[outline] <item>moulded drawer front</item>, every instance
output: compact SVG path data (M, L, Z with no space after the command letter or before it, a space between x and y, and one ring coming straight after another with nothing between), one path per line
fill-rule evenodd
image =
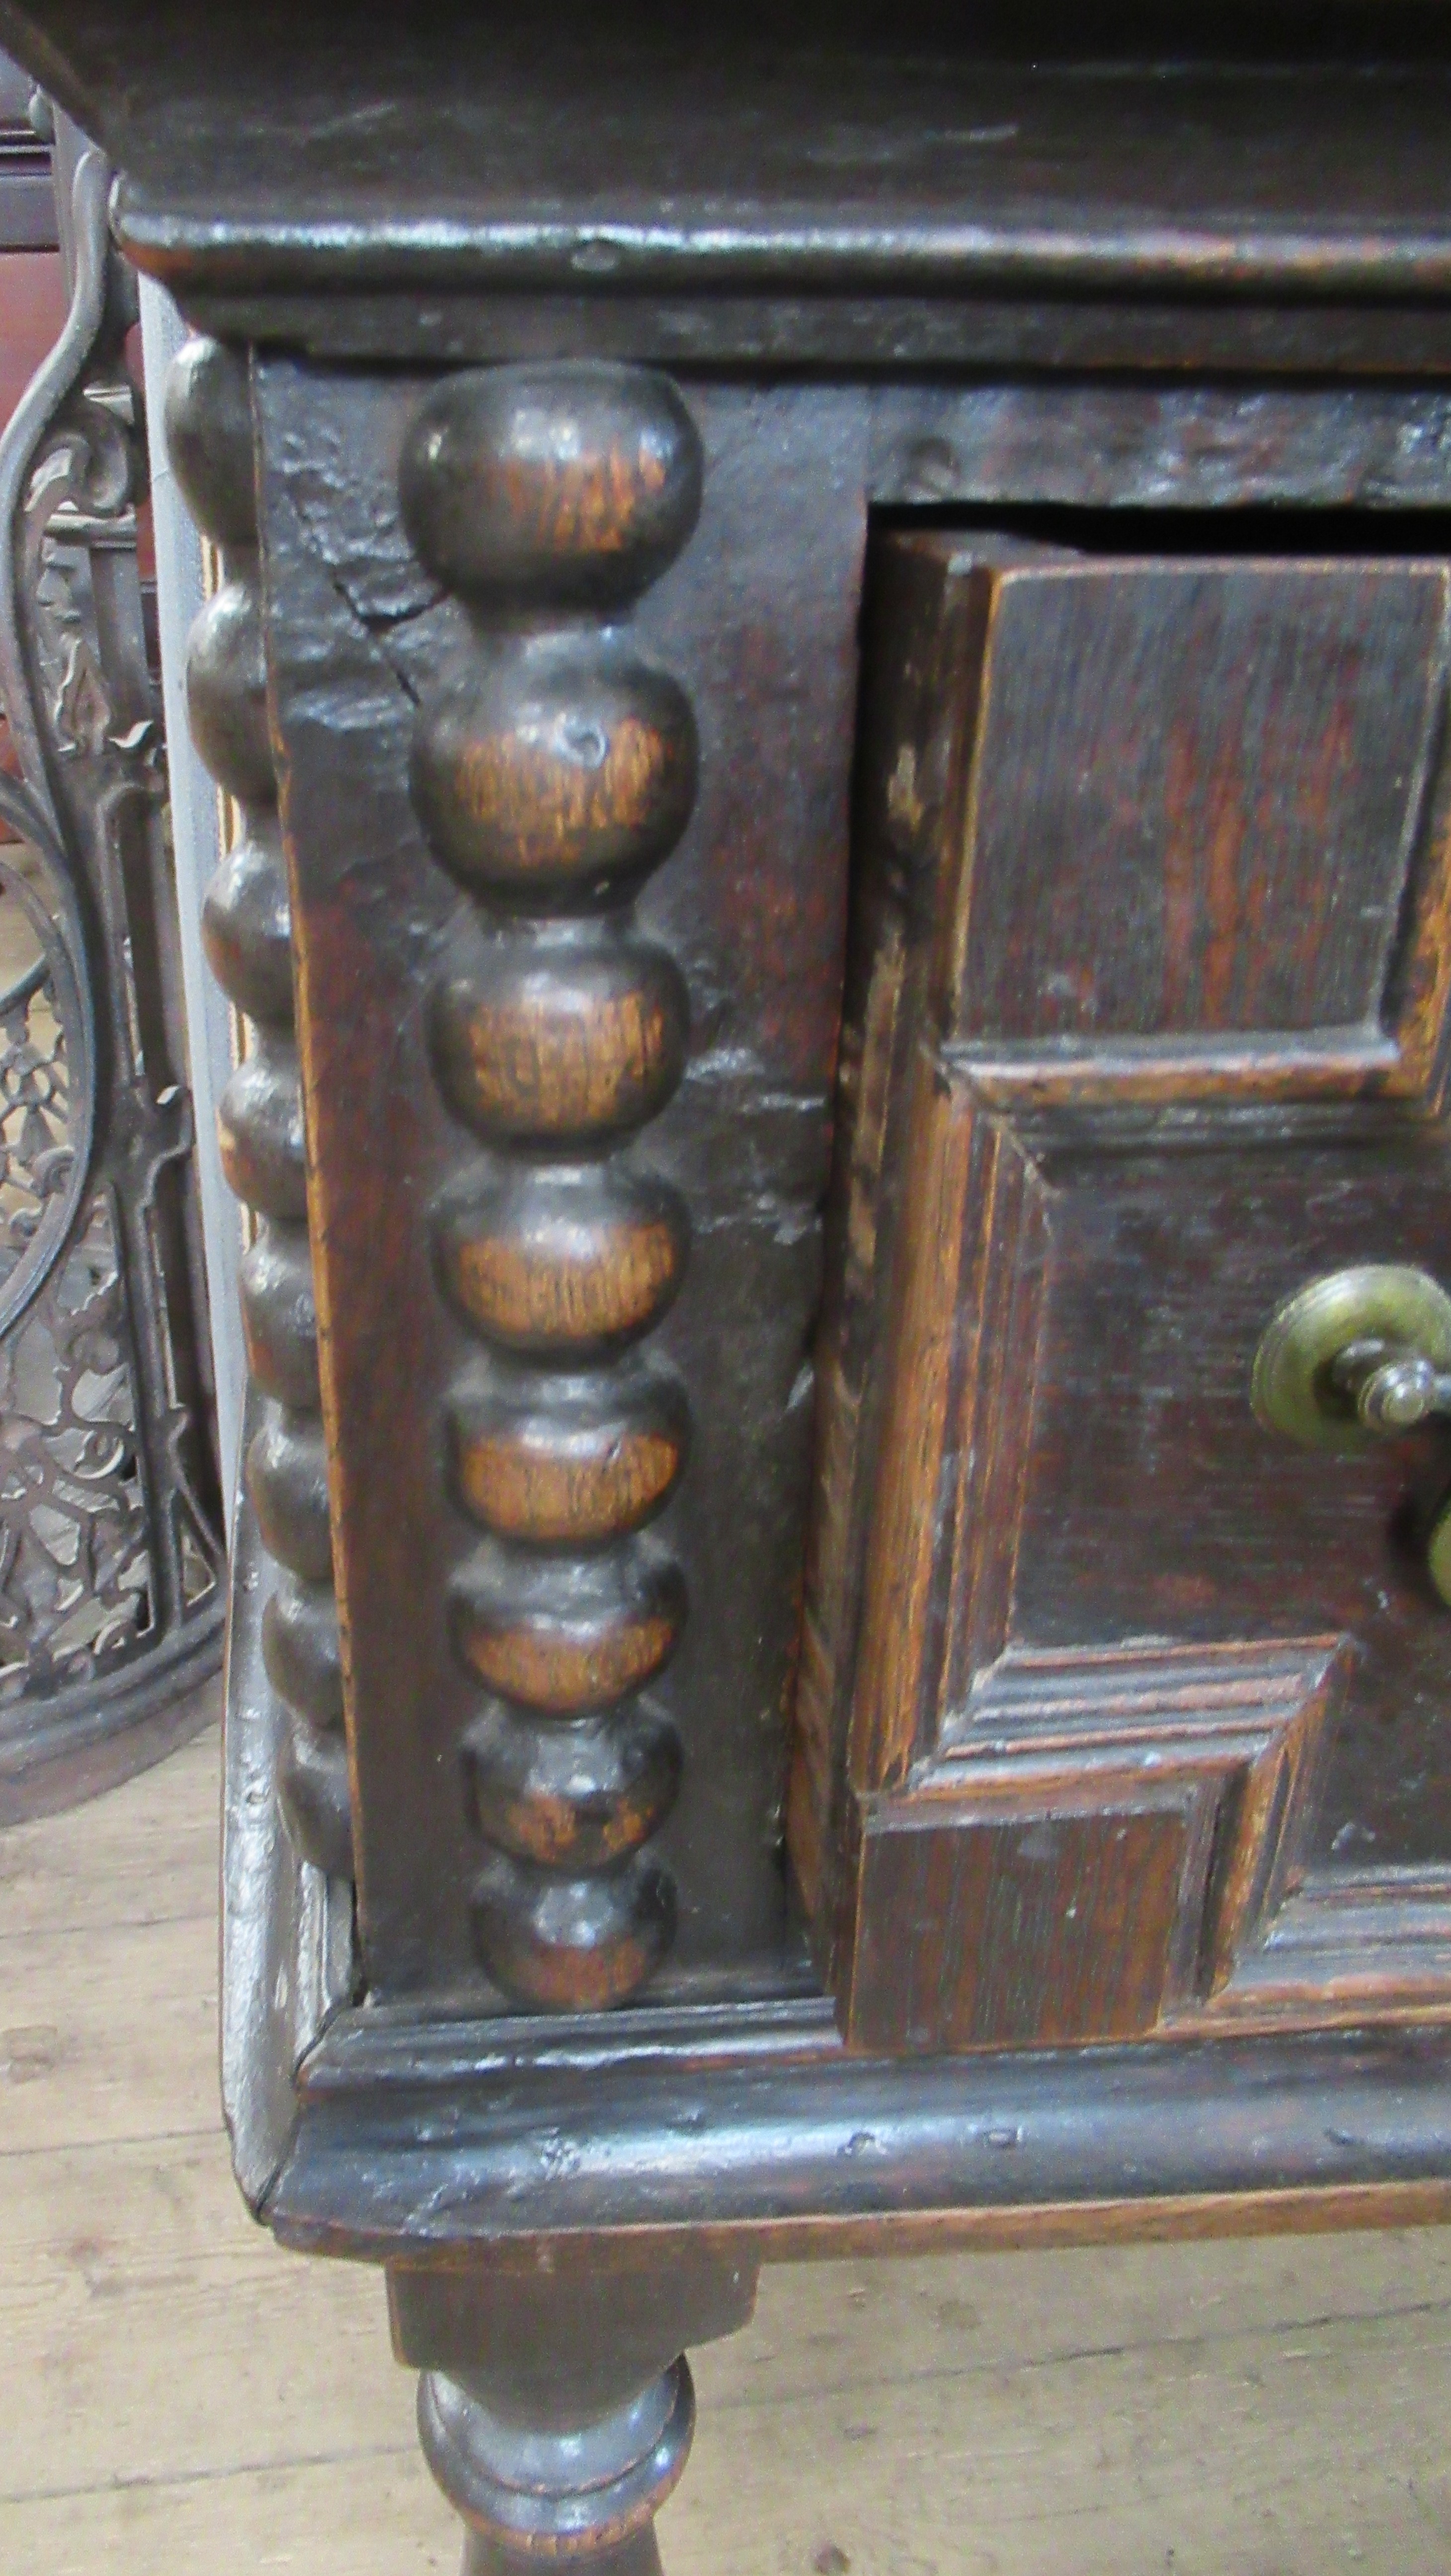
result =
M1097 2038L1421 2001L1451 1965L1451 1621L1426 1578L1425 1524L1451 1480L1451 1426L1327 1456L1262 1423L1250 1403L1256 1351L1275 1310L1306 1280L1356 1264L1401 1262L1451 1280L1451 1158L1440 1114L1447 855L1443 730L1448 571L1435 561L1099 557L937 534L885 542L872 644L888 666L872 694L858 840L858 930L834 1279L823 1353L823 1431L792 1813L798 1868L851 2035L870 2047L952 2047Z
M963 1040L1075 1042L1351 1027L1378 1016L1438 717L1449 576L1440 565L1190 563L1008 572L995 583L961 882L960 966L952 1034Z

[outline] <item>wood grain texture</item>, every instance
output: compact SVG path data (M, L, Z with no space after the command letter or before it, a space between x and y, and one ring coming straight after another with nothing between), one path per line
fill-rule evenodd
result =
M673 1560L626 1545L604 1557L543 1556L532 1562L498 1551L481 1551L455 1582L452 1617L461 1654L479 1678L512 1705L567 1717L607 1707L657 1675L680 1641L688 1615L687 1589Z
M255 1687L255 1613L235 1626L229 1735L227 1969L223 2056L229 2118L253 2192L267 2191L269 2222L302 2247L421 2264L592 2264L599 2230L650 2231L663 2245L699 2226L772 2255L896 2244L1086 2242L1168 2232L1420 2222L1445 2210L1451 2092L1433 1999L1423 2029L1375 2033L1373 2001L1353 1978L1338 1993L1339 2032L1243 2037L1220 2022L1213 2045L876 2059L844 2049L826 1998L684 2006L643 2000L622 2018L451 2017L430 2003L351 2006L274 1805L280 1719L274 1698ZM578 1966L596 1974L632 1939L660 1944L666 1881L628 1859L626 1867L585 1882L613 1913L610 1941L584 1940ZM502 1934L561 1883L550 1871L530 1870L527 1845L497 1897ZM1361 1930L1403 1943L1405 1899L1391 1883ZM484 1744L479 1793L508 1799L510 1747ZM617 1781L622 1813L651 1792L647 1775ZM1337 1974L1335 1923L1323 1921L1319 1973ZM569 1881L553 1933L568 1932Z
M1272 503L1381 511L1438 507L1447 489L1446 438L1451 419L1445 390L1385 382L1288 386L1262 380L1230 384L1201 378L1128 384L1048 373L1036 378L968 383L882 383L872 391L871 491L879 506L1074 505L1118 510L1242 508Z
M863 521L860 402L823 393L803 417L783 395L688 384L706 462L697 532L631 611L631 653L677 678L700 736L696 802L679 847L632 896L641 945L671 958L691 1000L684 1078L643 1130L609 1158L610 1190L665 1189L688 1215L689 1255L675 1295L639 1352L666 1392L678 1385L692 1418L688 1464L661 1497L640 1485L651 1542L682 1567L691 1607L675 1655L651 1688L685 1748L679 1799L657 1842L680 1896L674 1974L692 1985L780 1977L786 1895L774 1852L811 1432L806 1343L819 1280L819 1229L843 943L845 798ZM459 1509L461 1406L527 1397L515 1355L482 1346L440 1297L427 1214L483 1157L439 1084L432 993L489 970L478 912L426 845L408 787L416 705L472 647L471 611L440 601L400 519L398 463L429 381L322 376L284 359L259 374L276 716L287 753L285 822L295 879L302 1054L319 1219L319 1290L340 1515L338 1578L352 1658L363 1804L362 1915L371 1976L383 1993L470 1984L486 2000L469 1914L481 1850L469 1822L461 1748L479 1693L451 1647L447 1601L480 1533ZM596 1322L634 1328L666 1282L652 1261L596 1275L611 1293ZM515 1157L527 1205L594 1220L604 1194L569 1178L570 1151L543 1184ZM551 975L599 950L595 932L539 943ZM613 1368L588 1357L578 1419L604 1405ZM576 1308L547 1281L550 1320L569 1325ZM510 1295L528 1290L529 1264L509 1254ZM656 1424L662 1398L641 1384L641 1424ZM505 1249L536 1239L510 1220Z
M846 1796L845 1748L850 1730L859 1621L871 1550L872 1580L894 1588L893 1617L877 1626L875 1649L888 1665L872 1695L878 1707L891 1706L910 1741L916 1703L889 1667L898 1648L910 1658L925 1599L924 1524L900 1479L882 1508L893 1519L880 1547L873 1480L889 1404L902 1422L917 1407L915 1430L885 1435L887 1456L932 1437L947 1397L947 1342L919 1336L909 1380L880 1363L889 1334L906 1329L913 1298L931 1337L935 1262L950 1283L963 1256L961 1244L907 1230L923 1249L921 1268L898 1279L894 1252L899 1204L925 1172L937 1187L944 1143L961 1159L969 1141L921 1057L920 1032L936 939L937 872L917 858L961 795L963 733L945 713L978 686L986 596L980 585L945 586L935 563L906 549L879 546L868 559L852 900L837 1089L837 1129L827 1214L824 1296L816 1340L816 1477L808 1535L788 1806L788 1842L824 1972L829 1974L839 1934L852 1822ZM922 650L903 656L894 642L905 619L924 630ZM930 622L916 599L924 584L931 593Z
M619 608L662 573L688 540L700 507L701 442L676 388L642 371L552 368L457 377L427 398L410 431L399 476L403 515L422 559L479 609L473 652L423 699L413 742L412 795L435 854L472 890L495 978L468 999L464 1097L445 1043L436 1058L446 1098L486 1144L513 1143L514 1166L475 1156L472 1201L434 1213L444 1279L498 1379L501 1354L541 1420L559 1408L565 1437L579 1420L579 1387L559 1375L589 1366L646 1441L659 1424L652 1372L621 1358L621 1346L651 1332L678 1291L690 1240L685 1204L648 1166L622 1178L610 1157L619 1138L646 1132L683 1077L690 999L675 960L634 937L630 897L684 833L697 788L697 733L689 699L665 668L626 654L613 627L581 627L581 603ZM563 1526L533 1535L528 1512L502 1512L512 1551L483 1549L454 1586L453 1635L461 1659L485 1689L483 1743L497 1751L532 1732L535 1758L508 1761L506 1793L472 1729L461 1790L488 1857L474 1893L473 1926L483 1966L520 2003L555 2007L623 2000L666 1951L677 1919L673 1887L657 1860L639 1857L679 1792L681 1749L659 1758L670 1720L638 1699L676 1647L689 1603L679 1564L633 1545L630 1510L601 1520L597 1497L570 1523L570 1480L553 1488ZM427 2379L420 2415L454 2465L441 2475L456 2500L491 2488L489 2410L451 2381ZM639 2480L635 2433L616 2444L600 2477ZM435 1034L446 1038L460 989L451 979L434 990ZM495 1407L496 1440L507 1452L522 1421ZM649 2555L648 2530L625 2517L618 2530ZM512 995L498 977L502 941L513 947ZM504 905L528 893L536 918L513 921ZM554 1730L587 1715L561 1759ZM516 625L524 608L537 620L521 654ZM486 1111L501 1093L514 1095L503 1122ZM490 2507L506 2554L509 2512ZM548 1159L568 1140L573 1169Z
M870 638L892 666L868 697L858 828L862 852L846 1066L879 1059L871 1133L901 1139L906 1183L887 1183L890 1141L863 1156L856 1139L871 1084L851 1070L834 1247L847 1288L828 1306L824 1441L792 1836L822 1958L862 2044L973 2045L973 2032L1079 2038L1218 2016L1339 2021L1351 1997L1419 2016L1444 1972L1445 1770L1431 1735L1446 1645L1415 1548L1442 1466L1433 1442L1398 1444L1350 1476L1315 1477L1265 1441L1245 1401L1254 1346L1289 1282L1390 1242L1435 1245L1444 1226L1444 1136L1434 1120L1445 1047L1444 573L1431 563L1144 560L983 533L884 538ZM1277 1751L1191 1754L1179 1735L1171 1657L1156 1710L1123 1708L1122 1761L1110 1753L1113 1655L1145 1636L1273 1661L1297 1635L1340 1663L1331 1724L1315 1683ZM1407 1872L1402 1913L1355 1911L1358 1868L1391 1856ZM862 1353L877 1350L885 1382L863 1433ZM894 994L890 1048L872 1036L875 986Z
M1100 1783L1091 1807L1077 1815L1046 1804L1035 1817L930 1822L918 1815L893 1832L883 1817L864 1838L859 1895L860 1923L850 1986L850 2032L864 2046L879 2049L1063 2043L1138 2037L1156 2025L1168 1986L1192 1821L1184 1807L1125 1785L1118 1798Z
M452 971L434 997L435 1043L442 1079L454 1110L485 1139L541 1139L558 1144L630 1131L663 1106L683 1072L690 1005L678 970L667 952L595 927L533 923L527 937L495 938L485 946L471 972Z
M495 2277L508 2350L430 2354L429 2447L493 2539L470 2545L474 2575L608 2496L593 2544L654 2565L617 2492L650 2452L564 2408L572 2479L515 2381L532 2317L592 2287L591 2330L545 2375L578 2386L628 2335L605 2283L793 2245L1338 2220L1446 2209L1445 1809L1415 1524L1442 1467L1408 1455L1337 1491L1260 1457L1239 1415L1263 1306L1307 1247L1390 1222L1435 1243L1446 1025L1445 783L1436 772L1439 540L1300 549L1297 567L1175 574L1083 536L1083 595L1017 659L1014 588L1080 578L1050 530L990 565L977 682L883 768L885 974L868 977L842 1230L853 1266L825 1384L841 1411L808 1640L810 1879L829 1954L857 1868L926 1862L913 1962L974 1911L987 1930L926 2034L1006 2044L961 2062L845 2049L805 1971L776 1861L840 956L858 563L868 497L947 500L979 470L993 509L1099 498L1438 503L1436 380L1448 365L1443 32L1338 7L1329 21L1180 18L1171 66L1119 15L840 11L676 33L565 6L546 47L512 4L472 30L329 31L306 0L279 33L267 6L189 30L170 7L122 49L106 0L65 0L33 44L135 147L135 245L258 344L270 660L263 720L256 583L223 600L197 659L201 729L222 775L271 809L264 753L285 783L318 1287L302 1281L293 1071L285 1039L238 1086L232 1160L283 1237L248 1269L251 1331L274 1402L327 1417L341 1621L325 1616L313 1434L271 1423L257 1509L294 1579L238 1605L228 2066L248 2057L245 2167L293 2241L407 2261L441 2314L475 2262ZM298 1703L288 1796L324 1795L340 1674L349 1678L368 2008L291 1980L320 1954L274 1821L280 1739L258 1666ZM1343 1702L1249 1717L1207 1668L1337 1649L1357 1665ZM918 883L932 816L990 859L961 938ZM679 2423L684 2374L660 2353L634 2394L659 2442ZM871 1565L872 1506L894 1471L899 1568ZM1382 368L1409 398L1345 416L1336 398ZM1018 389L979 439L961 409L998 371ZM646 1440L599 1465L611 1390ZM1253 1562L1254 1515L1290 1534L1282 1565ZM643 398L639 362L669 354L681 382ZM666 1957L655 2001L598 2026ZM489 980L522 933L534 982ZM668 1386L690 1435L655 1447ZM276 945L259 935L245 972L264 991ZM1023 389L1056 370L1057 418Z
M337 2511L342 2565L370 2519L348 2503L360 2474L376 2481L370 2516L379 2547L427 2547L432 2491L415 2453L408 2385L387 2359L379 2286L372 2275L290 2263L249 2220L230 2174L216 2088L217 1729L214 1723L133 1795L110 1795L76 1818L0 1836L0 1945L9 1991L0 2150L9 2213L0 2271L6 2433L0 2443L0 2557L18 2565L191 2576L237 2548L263 2556L314 2522L329 2548ZM332 2354L326 2371L298 2356Z
M679 1387L646 1365L552 1385L546 1402L533 1382L511 1382L496 1372L463 1384L451 1408L455 1480L462 1507L499 1536L545 1543L622 1537L654 1517L674 1487L689 1449L690 1420Z
M464 882L527 902L574 888L584 897L599 879L645 872L673 847L689 816L696 786L697 740L689 702L670 675L640 661L611 638L587 639L566 631L496 644L491 654L429 694L414 743L413 789L430 841Z
M1099 1039L1345 1030L1379 1021L1440 707L1451 580L1437 565L1078 561L1047 558L996 577L951 964L956 1000L950 1035L962 1042L1087 1050Z
M853 1776L864 1787L905 1779L914 1755L931 1741L934 1664L946 1645L949 1623L960 1618L991 1652L1002 1642L1016 1521L1011 1499L1022 1474L1021 1397L1031 1385L1032 1293L1041 1257L1035 1175L1009 1137L939 1082L926 1064L915 1069L915 1099L909 1138L910 1193L902 1217L903 1256L889 1333L875 1531L866 1575L861 1659L851 1722ZM999 1287L1009 1307L1026 1271L1029 1367L1000 1365L994 1337ZM966 1597L948 1592L943 1560L961 1529L972 1567ZM1009 1479L1006 1494L992 1490L996 1461ZM960 1406L969 1410L959 1436Z
M1009 1652L988 1666L967 1727L944 1732L944 1759L904 1794L863 1801L857 1901L860 1928L843 1998L849 2036L867 2048L1053 2044L1147 2033L1216 2000L1266 1938L1298 1874L1300 1847L1347 1661L1333 1639L1267 1654L1226 1648L1211 1656L1140 1650L1054 1659Z
M300 2124L268 2209L275 2229L302 2249L442 2265L533 2260L541 2235L569 2240L587 2265L596 2231L626 2229L670 2239L700 2227L779 2256L885 2243L1027 2242L1044 2226L1058 2243L1190 2226L1343 2225L1439 2215L1448 2206L1445 2042L1435 2022L1368 2035L1364 2007L1337 2032L1218 2035L1197 2045L872 2057L845 2049L827 2008L818 2002L682 2020L636 2008L624 2033L488 2028L339 2015L303 2070Z
M609 2576L659 2576L653 2518L681 2478L695 2428L694 2384L681 2347L732 2333L748 2321L754 2301L756 2266L703 2247L664 2264L629 2246L601 2249L590 2276L442 2276L398 2264L387 2275L396 2356L420 2366L419 2426L425 2457L470 2531L464 2560L471 2576L504 2576L511 2567L568 2563Z
M673 1191L646 1175L629 1179L587 1168L489 1177L478 1198L448 1207L439 1231L440 1265L445 1284L468 1320L507 1350L562 1359L589 1359L609 1345L635 1339L655 1325L678 1289L685 1265L688 1230L684 1206Z
M678 1794L681 1765L679 1739L665 1717L645 1707L625 1729L592 1718L540 1728L506 1705L486 1707L465 1736L464 1757L479 1829L493 1846L522 1859L563 1868L587 1869L613 1864L648 1841L664 1822Z
M701 454L689 410L667 378L607 371L573 381L562 435L559 370L546 364L479 379L445 381L431 394L410 431L401 467L402 510L420 557L451 591L509 606L617 606L646 588L680 552L698 519L701 495Z
M992 10L967 25L937 4L882 18L866 8L671 32L637 9L601 31L581 8L561 9L546 64L517 5L479 29L384 31L355 57L339 51L316 7L264 40L246 12L219 12L203 47L171 8L136 43L123 81L103 13L74 0L60 13L10 5L7 42L50 77L131 175L121 222L131 255L199 302L215 328L340 355L438 364L576 354L665 362L1032 368L1037 365L1433 371L1447 359L1438 297L1450 264L1439 179L1446 55L1422 12L1338 9L1329 29L1288 9L1180 12L1172 66L1155 57L1132 11ZM573 91L590 99L559 164L560 101ZM330 263L351 252L359 264L345 296L328 294ZM1314 77L1267 86L1265 60L1312 65ZM288 102L264 112L258 49Z
M767 2268L753 2324L693 2359L701 2417L688 2475L659 2525L671 2576L749 2576L765 2550L800 2568L832 2544L868 2576L902 2576L901 2536L978 2576L1008 2552L1034 2576L1092 2576L1108 2552L1175 2559L1198 2576L1268 2553L1291 2576L1358 2549L1371 2576L1440 2563L1450 2236L1424 2229L1333 2237L983 2254ZM0 2554L66 2576L207 2576L237 2552L263 2567L303 2551L320 2576L452 2576L458 2528L417 2452L411 2378L389 2358L378 2279L366 2266L296 2262L250 2224L234 2192L214 2099L216 1737L213 1731L159 1770L75 1816L0 1836L0 1956L44 1958L36 1982L15 1990L16 2010L64 2028L88 1988L115 2032L118 2064L137 2051L153 2072L112 2133L77 2050L2 2086L8 2108L48 2094L44 2153L1 2153L8 2211L1 2262ZM175 2037L157 2060L144 2035L163 2008ZM1033 2497L1023 2502L1024 2421L1032 2427Z

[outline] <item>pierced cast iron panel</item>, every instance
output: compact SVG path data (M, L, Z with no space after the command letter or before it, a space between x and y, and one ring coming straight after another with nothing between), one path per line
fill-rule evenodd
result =
M106 235L109 168L62 120L56 143L57 186L67 195L71 305L62 335L27 391L0 446L0 692L8 733L8 775L0 775L0 1819L102 1785L173 1739L221 1652L222 1544L173 884L167 830L165 753L136 541L146 492L144 424L125 352L135 295Z

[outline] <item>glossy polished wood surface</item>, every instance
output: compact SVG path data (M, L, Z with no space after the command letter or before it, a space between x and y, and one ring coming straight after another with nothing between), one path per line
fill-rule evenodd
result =
M129 22L125 49L110 41L106 0L61 0L39 12L11 2L6 42L50 78L127 174L124 237L146 265L186 284L208 326L239 338L278 333L321 352L432 364L595 352L687 367L703 358L745 358L768 367L847 357L857 365L1407 367L1451 349L1433 305L1451 275L1442 147L1447 75L1439 13L1425 6L989 8L964 17L944 0L779 10L742 4L706 23L638 4L601 22L583 3L554 10L549 48L517 5L402 21L365 8L342 30L326 5L213 8L203 32L181 0Z

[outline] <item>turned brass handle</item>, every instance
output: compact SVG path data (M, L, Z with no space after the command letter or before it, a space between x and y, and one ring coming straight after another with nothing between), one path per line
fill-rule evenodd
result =
M1364 1265L1323 1276L1295 1292L1277 1311L1258 1348L1252 1382L1253 1407L1260 1421L1314 1447L1345 1451L1402 1434L1433 1417L1451 1417L1451 1296L1423 1271L1400 1265ZM1431 1525L1426 1549L1431 1580L1441 1600L1451 1607L1451 1501L1448 1496Z

